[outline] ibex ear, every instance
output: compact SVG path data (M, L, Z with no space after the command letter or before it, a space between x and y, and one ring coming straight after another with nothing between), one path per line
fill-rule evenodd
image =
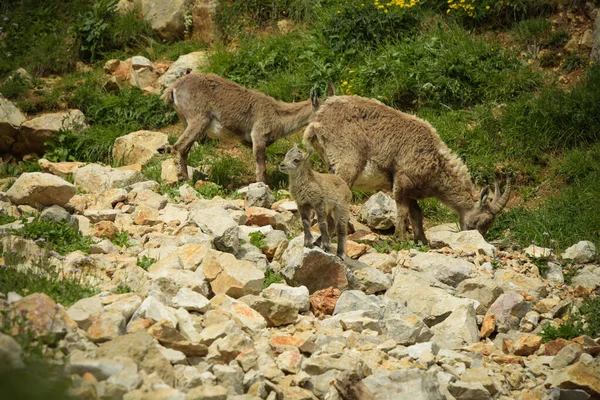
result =
M328 97L335 96L336 94L336 89L332 81L330 79L328 82L328 88L327 95Z
M491 187L487 186L482 190L481 194L480 199L478 203L479 208L481 208L485 203L485 202L489 195L490 188Z
M320 106L319 102L319 98L317 93L317 89L316 86L311 89L310 94L311 101L313 108L317 108Z

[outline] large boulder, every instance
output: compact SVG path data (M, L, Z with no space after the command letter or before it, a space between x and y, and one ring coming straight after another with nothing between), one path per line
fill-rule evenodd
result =
M465 231L457 231L457 224L451 223L432 227L426 233L431 244L435 245L450 246L453 250L465 253L479 253L494 257L497 253L497 249L492 245L486 242L482 235L477 230Z
M74 178L75 186L79 189L89 193L101 193L114 188L120 188L145 180L141 172L131 169L127 169L106 167L96 164L89 164L74 171Z
M478 329L475 309L473 304L464 304L459 306L441 323L433 327L432 330L435 334L432 340L443 348L456 349L479 342L479 329Z
M76 194L76 187L72 184L57 176L45 173L34 172L32 173L23 173L15 182L12 187L8 190L7 195L12 202L18 205L29 205L34 207L55 205L64 206Z
M185 22L186 14L192 5L194 0L176 0L167 2L159 0L139 0L141 12L144 19L150 23L153 30L157 31L162 38L171 41L183 38L186 29Z
M392 228L395 224L396 218L396 203L390 196L382 192L379 192L370 197L362 207L360 213L360 219L367 224L370 228L383 230Z
M486 276L478 276L474 278L465 280L460 283L457 288L457 294L462 297L470 298L480 303L476 310L478 314L484 314L493 303L504 291L503 289L498 286L494 280Z
M141 56L135 56L131 58L131 75L129 81L132 85L142 89L148 88L152 92L151 86L156 82L160 75L154 68L152 62L145 57Z
M206 51L198 51L180 56L157 81L157 83L161 89L171 87L177 79L189 73L199 73L207 61L207 55Z
M23 123L20 128L19 132L13 145L10 151L16 154L23 155L31 153L43 154L45 151L45 142L53 140L61 129L77 131L87 127L84 114L79 110L70 110L68 111L45 114L31 119Z
M8 151L14 142L20 127L24 123L26 119L19 109L11 102L1 96L0 97L0 152L4 152Z
M251 262L238 260L231 254L214 251L209 251L202 263L202 271L206 278L210 283L212 291L216 294L225 294L231 297L236 298L251 294L255 295L260 293L264 279L264 273L255 267Z
M576 244L566 249L562 256L564 260L565 259L573 260L576 263L589 263L594 261L597 257L597 252L596 247L593 242L589 241L581 241Z
M166 134L159 132L145 131L144 130L134 132L116 139L113 148L113 159L117 162L127 165L132 164L139 164L144 165L156 156L160 155L159 151L164 150L168 144L168 137Z
M372 398L380 400L394 400L404 398L409 398L412 400L441 400L445 398L440 392L438 380L432 375L418 369L410 369L408 370L398 370L387 373L374 374L367 377L362 382L372 394Z
M432 253L418 252L415 256L411 258L411 263L413 267L422 271L443 283L454 287L458 286L459 283L468 278L475 269L475 265L465 260L448 256L442 254Z
M284 267L281 272L288 284L295 286L306 286L311 294L312 293L329 287L333 287L343 291L348 288L348 274L350 274L345 265L338 257L332 254L326 253L321 249L316 247L310 249L302 247L303 240L303 236L299 236L290 242L282 257L283 259Z

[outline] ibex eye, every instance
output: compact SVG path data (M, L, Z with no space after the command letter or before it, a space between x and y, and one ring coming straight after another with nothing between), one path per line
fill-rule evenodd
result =
M301 160L297 159L295 159L294 162L295 164L299 164Z

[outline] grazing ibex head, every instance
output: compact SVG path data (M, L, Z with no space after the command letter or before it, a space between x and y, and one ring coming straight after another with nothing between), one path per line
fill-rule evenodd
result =
M464 214L461 220L461 230L478 230L482 235L486 232L494 221L495 217L505 206L509 199L511 188L510 180L508 177L507 180L504 193L501 193L497 182L495 182L495 194L493 200L489 201L488 197L490 189L488 185L482 190L480 198L472 209Z
M305 163L307 162L312 154L312 152L305 153L297 147L296 143L286 154L285 158L280 164L279 168L281 172L288 174L292 174L299 169L303 168Z

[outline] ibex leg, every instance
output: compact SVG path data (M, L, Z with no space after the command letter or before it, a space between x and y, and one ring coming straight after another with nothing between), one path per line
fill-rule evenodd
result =
M409 216L413 229L415 242L421 241L423 244L427 244L428 242L424 232L423 223L423 218L422 211L417 201L418 200L410 199L408 204L409 208Z
M179 181L185 181L189 179L187 169L187 161L189 152L196 141L204 134L210 123L210 118L198 118L196 119L187 121L187 126L183 133L173 147L173 155L175 164L177 171L177 176Z

